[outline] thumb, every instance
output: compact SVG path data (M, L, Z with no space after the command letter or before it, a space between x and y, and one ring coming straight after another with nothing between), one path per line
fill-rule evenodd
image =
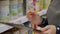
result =
M49 29L49 26L47 26L45 27L40 29L40 31L44 32L45 31Z

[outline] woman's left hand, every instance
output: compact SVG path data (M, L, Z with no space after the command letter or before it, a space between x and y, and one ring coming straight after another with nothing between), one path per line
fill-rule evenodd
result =
M47 25L47 26L43 28L42 27L40 31L35 31L35 34L56 34L56 26L54 25Z
M56 26L54 25L48 25L40 30L43 32L41 33L46 34L56 34Z

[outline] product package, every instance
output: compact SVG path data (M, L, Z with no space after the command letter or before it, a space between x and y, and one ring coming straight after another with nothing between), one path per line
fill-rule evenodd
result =
M48 9L49 5L51 0L43 0L43 5L44 9Z
M10 17L10 16L9 13L10 15L9 10L9 0L1 0L0 3L0 21L9 21Z
M11 20L17 19L18 17L18 0L10 0L10 5L9 10L10 8L10 14Z
M26 10L27 12L31 10L34 10L33 0L26 0Z
M37 13L41 11L42 9L43 11L43 0L33 0L34 8L34 9Z
M18 0L18 15L19 17L23 16L23 0Z

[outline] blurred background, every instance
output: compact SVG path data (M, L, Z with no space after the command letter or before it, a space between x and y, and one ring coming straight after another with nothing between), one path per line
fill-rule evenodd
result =
M0 21L12 21L16 20L25 16L26 16L27 12L31 10L35 10L37 14L38 13L41 12L43 10L47 10L51 1L52 0L0 0ZM20 28L20 29L12 27L13 26L9 26L4 24L0 24L0 33L3 34L34 34L36 33L32 30L27 30L24 28ZM29 21L28 21L24 23L25 26L34 27ZM21 23L20 20L19 22ZM23 19L23 21L24 21L24 20ZM8 22L8 23L9 23L10 22ZM17 22L16 21L16 23L17 23Z

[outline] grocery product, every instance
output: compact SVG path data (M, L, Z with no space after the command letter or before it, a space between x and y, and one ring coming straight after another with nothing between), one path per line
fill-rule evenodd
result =
M40 11L43 10L43 0L39 0L40 2Z
M21 34L28 34L28 30L23 28L20 30Z
M9 6L10 10L10 16L12 20L16 19L18 15L18 0L10 0L10 8Z
M10 16L9 15L9 0L1 0L0 3L0 21L5 21L9 20Z
M18 0L18 12L19 16L23 16L23 0Z
M26 11L33 10L34 9L33 0L27 0L26 3Z
M48 9L48 7L50 3L51 0L43 0L43 5L44 9Z
M33 0L34 8L37 13L41 11L43 8L43 0Z
M30 30L29 29L28 34L32 34L32 30Z

